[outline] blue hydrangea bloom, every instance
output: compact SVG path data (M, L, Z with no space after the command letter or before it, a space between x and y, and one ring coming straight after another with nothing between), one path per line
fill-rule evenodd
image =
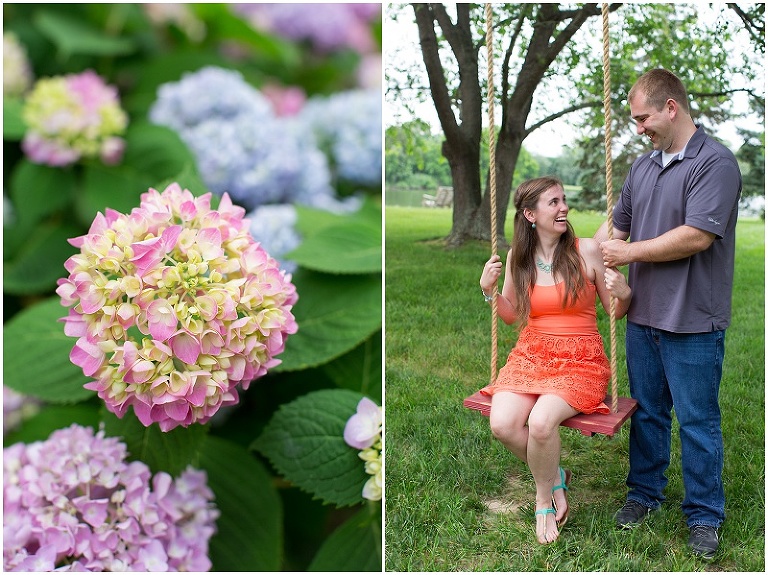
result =
M382 101L380 93L374 90L351 90L326 97L310 99L300 116L310 125L317 136L320 144L330 155L338 178L362 185L378 185L382 179Z
M234 118L245 112L250 113L262 118L271 118L273 114L269 100L244 80L238 71L210 66L203 68L196 72L185 74L180 81L161 85L158 90L158 97L150 111L150 119L155 123L167 126L178 131L198 124L207 119L214 118L221 120Z
M316 207L334 196L328 159L319 148L310 129L295 119L277 117L265 97L245 82L237 71L205 68L198 72L186 75L180 82L162 85L156 102L151 108L150 117L153 121L174 129L195 155L202 178L210 190L218 195L228 192L234 202L251 211L262 205L281 203L300 203Z
M283 256L299 246L302 238L294 228L297 221L297 214L295 206L290 204L280 204L278 205L264 205L247 214L246 219L250 220L249 230L253 238L274 258L280 263L280 268L292 274L297 267L296 262L285 260Z

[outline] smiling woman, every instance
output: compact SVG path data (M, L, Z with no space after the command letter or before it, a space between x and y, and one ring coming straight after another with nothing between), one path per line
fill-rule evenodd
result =
M596 242L590 238L578 239L567 219L568 211L562 183L554 177L544 177L524 182L516 190L514 237L508 256L503 291L492 299L499 316L507 325L518 321L522 328L516 344L496 379L479 392L491 397L490 424L492 433L506 448L529 466L536 483L536 534L540 544L556 541L568 517L568 503L565 496L571 472L560 468L560 439L558 426L579 413L610 412L603 402L611 370L597 326L595 300L598 295L607 313L613 307L609 299L614 296L620 302L613 310L618 319L625 314L632 294L622 273L604 268ZM503 267L499 256L494 254L484 267L480 282L483 294L493 293Z

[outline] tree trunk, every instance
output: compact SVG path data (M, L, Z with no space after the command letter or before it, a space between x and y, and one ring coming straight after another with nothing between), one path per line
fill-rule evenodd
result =
M447 140L443 142L442 151L450 166L454 190L454 195L452 229L446 240L448 247L456 247L464 243L468 238L473 237L474 230L472 224L481 206L481 187L478 168L480 160L480 152L479 141L475 142L465 139L463 143L457 146Z
M477 49L473 42L469 4L458 4L456 24L451 21L442 4L412 4L420 36L420 45L429 81L431 94L445 138L442 151L450 166L454 190L453 223L452 229L446 240L448 246L460 246L467 238L472 237L474 221L482 200L479 169L480 161L480 145L482 133L482 94L479 79ZM453 94L448 88L445 71L439 54L436 30L437 25L445 37L457 61L460 72L460 80L457 92ZM458 107L460 122L456 117L454 106Z

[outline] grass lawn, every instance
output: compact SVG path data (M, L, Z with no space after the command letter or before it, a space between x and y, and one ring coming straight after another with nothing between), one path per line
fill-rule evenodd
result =
M561 428L564 464L575 474L569 494L570 520L557 542L543 547L536 542L534 527L534 482L527 468L491 437L487 418L462 406L462 399L488 383L490 375L491 337L490 307L481 298L478 278L490 252L490 244L476 242L448 251L441 240L451 228L451 210L386 207L385 331L386 373L385 569L391 571L764 571L765 526L764 287L764 221L746 220L739 222L732 326L727 331L721 398L725 452L726 521L720 531L721 547L713 563L697 560L687 552L688 531L680 507L684 495L680 467L680 443L674 431L667 500L660 511L631 533L614 529L613 514L625 502L629 423L612 439L583 437L578 431ZM571 212L570 218L579 236L592 236L603 216ZM617 322L620 395L629 395L623 347L625 322ZM499 364L516 339L515 330L499 321ZM608 348L608 320L600 308L600 327Z

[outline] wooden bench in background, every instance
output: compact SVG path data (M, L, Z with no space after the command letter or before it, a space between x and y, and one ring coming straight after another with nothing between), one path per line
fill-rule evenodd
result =
M422 199L422 207L451 207L453 199L453 187L438 186L437 195L423 194Z

